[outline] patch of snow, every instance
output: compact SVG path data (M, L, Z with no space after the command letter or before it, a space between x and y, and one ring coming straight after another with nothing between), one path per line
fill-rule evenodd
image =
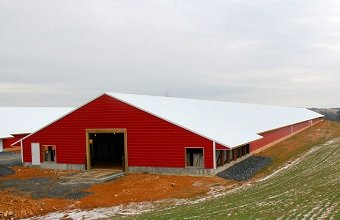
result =
M135 215L151 211L153 210L154 206L151 202L141 202L139 203L131 203L126 206L118 205L120 206L114 206L106 208L98 208L90 210L84 210L76 209L60 212L55 212L42 216L29 218L26 220L50 220L66 218L76 220L88 219L91 220L97 219L106 218L119 215Z

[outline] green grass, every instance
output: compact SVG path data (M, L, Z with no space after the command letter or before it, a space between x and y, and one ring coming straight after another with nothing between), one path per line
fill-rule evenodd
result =
M306 145L314 144L311 152L306 154L298 163L270 178L266 180L252 184L234 192L218 198L192 205L185 205L167 208L132 217L138 219L279 219L316 219L319 217L322 219L340 219L340 139L335 139L335 142L328 142L323 145L319 139ZM327 134L328 138L323 138L323 141L339 136L339 124L330 124L330 128ZM313 146L305 146L305 152L309 150Z
M263 156L272 158L272 163L268 166L257 173L256 177L262 177L268 175L280 167L288 161L295 159L308 150L313 146L324 143L326 141L333 138L340 137L340 123L333 122L329 121L325 121L307 129L304 131L261 152L256 155Z

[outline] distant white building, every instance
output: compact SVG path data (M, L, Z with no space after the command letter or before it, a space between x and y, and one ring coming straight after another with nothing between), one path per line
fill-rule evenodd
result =
M35 131L41 127L46 125L50 123L69 112L74 108L50 107L0 107L0 152L6 148L10 148L12 144L29 134Z

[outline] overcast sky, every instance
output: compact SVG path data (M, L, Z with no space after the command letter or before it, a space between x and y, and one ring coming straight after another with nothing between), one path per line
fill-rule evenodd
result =
M305 107L340 107L340 1L336 0L270 0L176 1L109 0L105 1L60 1L32 1L0 0L0 106L78 106L106 91L141 94L162 95L167 93L171 96Z

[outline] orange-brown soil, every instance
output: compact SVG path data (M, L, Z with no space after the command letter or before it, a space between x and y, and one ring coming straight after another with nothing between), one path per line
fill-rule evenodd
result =
M146 174L129 174L123 177L118 180L92 186L86 191L94 193L80 200L81 204L80 206L84 208L97 207L101 207L111 205L126 204L132 202L151 201L172 198L190 198L208 192L211 186L222 185L226 186L235 183L235 181L230 181L215 177L203 177L181 176Z
M40 215L55 211L76 208L90 209L91 208L112 206L122 204L127 204L131 202L150 201L172 198L188 198L197 196L208 192L211 186L222 185L226 186L234 183L234 181L229 181L216 177L173 176L169 175L141 174L129 174L121 178L104 183L93 185L86 190L92 194L77 201L73 200L49 198L39 199L34 199L27 195L18 195L10 190L0 191L0 218L22 218L31 216ZM19 178L24 179L39 177L59 178L63 175L67 175L76 171L65 171L45 170L36 168L18 167L14 167L16 173L12 175L0 178L0 180Z
M0 182L1 180L12 179L20 179L37 178L41 177L50 178L58 178L62 176L74 173L80 171L68 170L57 170L45 169L26 167L15 166L11 168L15 171L15 174L6 176L4 177L0 177Z
M0 219L19 219L28 217L42 214L54 211L61 210L65 209L73 204L75 202L61 199L51 199L47 198L41 199L33 199L29 196L25 195L16 195L12 193L8 190L4 191L0 191Z

